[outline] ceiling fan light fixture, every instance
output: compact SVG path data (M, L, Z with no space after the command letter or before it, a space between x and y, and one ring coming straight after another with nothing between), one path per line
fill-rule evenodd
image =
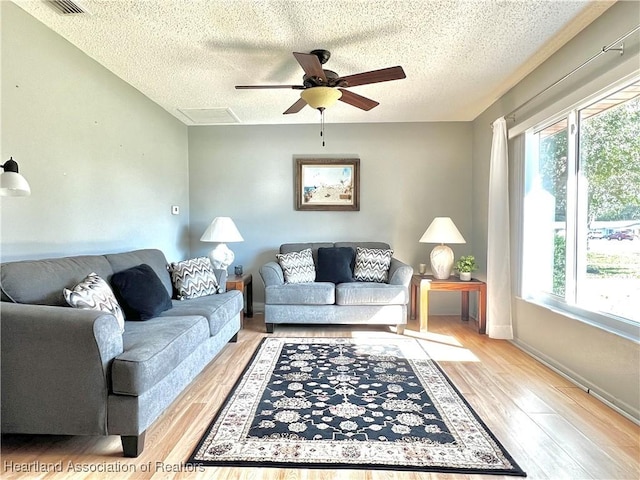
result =
M300 95L302 99L306 101L309 106L315 109L324 109L333 106L342 95L342 91L331 87L319 86L317 87L313 87L303 90Z

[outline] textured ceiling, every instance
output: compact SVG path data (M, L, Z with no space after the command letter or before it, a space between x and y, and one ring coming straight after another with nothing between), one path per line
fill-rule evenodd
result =
M367 113L340 101L326 113L327 122L357 122L470 121L609 7L612 1L564 0L349 0L277 1L235 0L208 1L202 0L79 0L91 13L86 15L61 16L42 0L15 0L15 3L188 125L198 123L240 122L246 124L317 123L319 113L307 107L294 116L281 114L300 97L298 91L288 89L266 90L234 90L234 84L301 84L303 72L291 53L323 48L331 51L332 57L325 66L343 76L398 65L404 67L407 79L351 88L354 92L379 101L380 105ZM193 121L179 111L187 109L220 109L212 112L195 112L201 120ZM585 58L597 52L585 52Z

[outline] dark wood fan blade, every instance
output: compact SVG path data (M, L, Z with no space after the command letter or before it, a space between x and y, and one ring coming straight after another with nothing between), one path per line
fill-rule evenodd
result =
M306 88L302 85L236 85L235 88L238 89L297 89L302 90Z
M339 100L366 111L368 111L380 104L380 103L365 97L344 89L340 88L342 95Z
M324 83L327 80L321 64L317 56L312 54L309 54L293 52L294 56L303 69L306 74L312 77L316 77L320 78Z
M290 114L297 113L308 104L306 102L304 99L300 98L284 112L282 113L285 114Z
M401 66L396 66L373 71L366 72L342 77L339 80L341 85L343 81L346 81L346 87L350 87L362 85L382 82L402 79L406 78L405 73Z

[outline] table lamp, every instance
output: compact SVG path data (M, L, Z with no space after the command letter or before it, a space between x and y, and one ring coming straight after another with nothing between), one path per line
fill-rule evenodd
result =
M431 267L433 275L436 279L447 279L451 274L454 262L454 252L444 243L462 244L467 243L453 222L450 217L437 217L436 216L418 242L425 243L440 243L431 252L430 257Z
M236 242L240 242L244 241L233 221L230 217L216 217L201 236L200 241L207 242L217 242L218 244L210 253L209 257L214 268L226 270L228 266L233 263L235 256L233 252L227 247L226 243Z

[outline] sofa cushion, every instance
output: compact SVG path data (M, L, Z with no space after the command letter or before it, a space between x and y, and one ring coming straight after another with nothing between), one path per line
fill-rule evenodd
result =
M113 314L118 322L121 332L123 332L125 320L123 312L112 290L106 281L94 272L92 272L79 283L71 289L63 288L63 294L68 304L72 307L87 310L100 311Z
M340 284L336 286L336 305L387 305L392 304L403 305L408 302L408 292L406 287L402 285L392 285L374 282L354 282Z
M116 273L112 277L111 282L126 314L127 320L146 320L155 317L172 306L171 299L158 276L148 264L142 264Z
M335 284L346 282L353 282L353 271L355 255L355 250L350 247L327 247L318 249L318 253L316 275L316 282L331 282Z
M281 244L279 248L279 253L283 254L288 253L301 251L309 247L312 251L312 255L314 260L314 264L317 264L317 253L319 248L327 248L337 246L330 242L321 242L313 243L310 242L306 243L291 243Z
M366 241L358 242L341 242L335 242L334 247L350 247L355 250L357 247L379 249L389 249L391 248L389 244L384 242L364 242Z
M282 254L277 254L276 256L284 274L285 283L293 284L310 282L314 282L316 278L316 274L314 262L311 249L307 248L301 251Z
M289 304L298 305L326 305L335 303L335 284L326 282L315 282L313 283L287 284L274 286L269 286L265 288L265 303L270 304L280 304L285 305Z
M219 285L210 260L206 257L199 257L179 262L174 262L170 264L171 277L179 300L193 299L218 293Z
M172 284L168 269L168 264L163 252L157 249L142 249L128 252L104 255L111 266L113 274L141 264L147 264L152 268L166 289L168 294L172 296ZM111 277L105 277L107 281L111 281Z
M388 273L393 253L393 250L387 249L379 249L356 247L356 256L354 272L354 277L356 281L373 282L388 282Z
M3 263L0 268L1 283L3 300L11 301L15 303L60 306L68 306L63 294L63 288L71 288L80 282L89 274L94 272L108 282L113 271L112 267L104 256L98 255L67 257L53 259L31 260Z
M225 325L239 313L243 308L243 297L242 292L235 290L231 290L223 294L205 296L184 301L173 300L173 308L162 313L161 317L185 316L190 315L202 316L206 318L209 324L210 335L216 335L224 325Z
M116 357L112 365L111 377L113 393L125 395L138 396L151 388L171 372L184 360L203 342L210 338L208 321L203 317L199 316L188 316L184 317L162 318L157 317L143 322L126 322L125 334L123 334L124 352Z

